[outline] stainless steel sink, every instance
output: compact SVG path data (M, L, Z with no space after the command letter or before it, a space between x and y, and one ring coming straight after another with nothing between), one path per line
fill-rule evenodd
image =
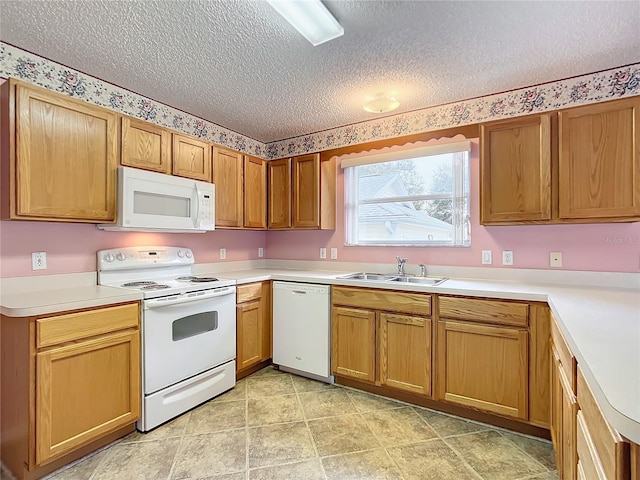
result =
M391 280L397 277L397 275L384 274L370 273L355 273L339 277L339 278L344 279L360 280L379 281L386 281Z
M440 284L449 279L447 278L441 278L419 277L413 277L404 276L400 277L396 277L389 280L393 282L403 283L435 286Z

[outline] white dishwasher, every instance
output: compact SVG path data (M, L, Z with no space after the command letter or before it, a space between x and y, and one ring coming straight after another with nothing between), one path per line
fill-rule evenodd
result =
M281 369L326 382L333 383L333 378L330 373L330 286L276 281L273 284L273 363L279 365Z

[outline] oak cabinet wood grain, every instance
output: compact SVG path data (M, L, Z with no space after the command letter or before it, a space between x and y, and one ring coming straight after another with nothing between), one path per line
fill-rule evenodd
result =
M10 219L103 223L115 221L116 201L116 170L118 162L118 118L116 113L57 93L11 79L3 85L3 102L8 102L9 116L9 133Z
M378 331L378 351L380 378L380 383L387 386L424 395L431 395L431 363L432 321L428 318L380 312L379 316Z
M216 187L216 202L215 221L216 227L232 227L239 228L243 226L243 158L241 153L219 147L213 147L213 182Z
M319 154L310 154L296 157L268 162L269 172L269 198L268 229L335 229L336 205L336 161L335 157L322 161Z
M133 430L135 422L140 418L141 395L139 305L137 302L105 307L24 318L1 317L1 338L3 360L0 369L2 386L12 385L12 388L3 388L1 392L2 461L18 479L37 478L102 446Z
M211 172L212 168L211 153L212 148L210 144L204 141L184 135L172 133L172 174L175 175L211 183L212 177Z
M545 114L502 120L481 125L481 224L500 225L536 223L576 223L631 222L640 220L640 98L633 97L561 110Z
M332 311L332 353L331 358L332 370L334 374L353 378L374 384L376 373L376 348L375 344L376 332L376 316L375 311L371 310L333 306Z
M236 315L237 328L236 335L236 371L240 373L247 370L261 362L265 361L272 357L271 336L271 293L270 282L256 282L238 286L236 294L237 298Z
M481 223L486 225L505 222L518 221L549 220L551 216L551 122L552 114L545 114L493 122L481 125Z
M122 115L121 120L121 165L144 169L166 174L171 174L171 131L153 124Z
M528 416L528 334L526 330L513 327L482 325L469 322L449 320L442 317L438 323L437 340L437 393L438 399L507 416L526 420Z
M267 162L262 159L244 154L243 173L243 189L244 207L243 224L244 228L257 229L267 229Z
M585 219L640 218L640 97L624 99L568 109L559 112L559 218L564 219Z
M278 229L287 229L291 228L291 158L269 161L268 164L268 228L273 230Z

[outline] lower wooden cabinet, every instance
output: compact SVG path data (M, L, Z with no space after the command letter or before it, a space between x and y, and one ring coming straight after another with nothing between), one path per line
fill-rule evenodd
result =
M2 461L18 479L39 477L134 429L134 424L140 417L141 397L139 308L138 302L95 309L70 312L57 315L20 318L2 317L1 330L2 363L1 368L1 415Z
M526 330L513 327L484 325L466 322L442 320L438 322L437 369L437 395L438 399L511 417L527 420L528 390L528 334Z
M380 383L386 386L425 395L431 395L431 357L432 321L428 318L387 313L380 313L378 327L378 351L380 378Z
M237 324L236 357L236 370L238 374L272 357L271 348L271 295L270 282L258 282L249 284L237 286L237 297L236 318Z
M332 312L332 370L334 374L344 376L371 383L375 382L375 312L371 310L340 307L333 307Z

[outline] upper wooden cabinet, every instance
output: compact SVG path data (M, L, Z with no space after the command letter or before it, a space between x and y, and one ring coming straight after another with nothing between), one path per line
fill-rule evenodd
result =
M559 158L559 218L566 219L618 218L623 221L626 216L629 220L640 219L640 96L626 99L574 108L559 112L559 137L560 141Z
M216 186L216 218L215 222L217 227L234 227L238 228L243 226L243 178L242 173L243 159L241 153L219 147L214 147L213 174L213 182Z
M3 122L7 119L9 126L9 139L10 217L18 219L104 223L115 221L116 199L116 171L118 160L118 133L116 113L43 89L30 86L12 79L3 85Z
M172 173L175 175L190 178L207 182L211 182L211 145L207 142L183 135L173 133L172 166Z
M482 179L481 184L481 223L486 224L497 222L549 220L551 216L551 121L552 113L502 121L481 125L481 143L482 147L481 162Z
M488 123L481 126L481 223L487 225L534 223L573 223L628 222L640 220L640 97L633 97L563 110L552 113Z
M121 119L121 164L127 166L149 170L167 174L171 174L171 132L159 126L124 116Z
M291 228L291 158L269 161L268 164L268 176L269 180L268 189L268 229L286 229Z
M336 189L335 157L325 161L320 160L320 154L309 154L301 156L269 162L269 229L335 229Z
M243 190L244 198L244 221L243 225L245 228L266 229L267 225L267 185L266 181L267 173L267 162L262 159L244 154L243 178L244 180Z

